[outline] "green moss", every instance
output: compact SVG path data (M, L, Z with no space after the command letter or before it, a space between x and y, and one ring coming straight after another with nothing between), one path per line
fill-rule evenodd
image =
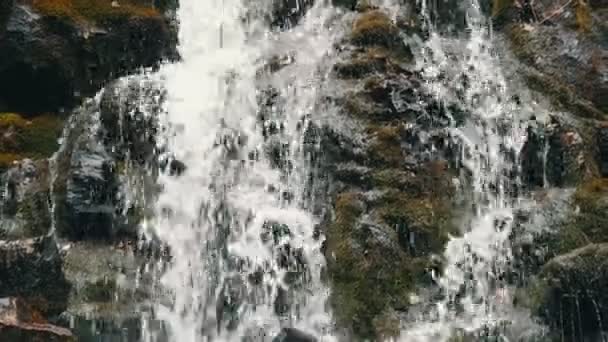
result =
M344 193L339 195L335 203L336 219L327 232L327 249L332 253L327 257L333 284L332 303L336 309L338 324L352 328L358 336L369 337L375 336L379 333L377 329L383 325L383 314L392 308L405 308L407 304L407 297L413 286L414 273L406 255L400 251L388 251L367 238L365 232L357 231L355 227L363 209L358 193Z
M576 226L595 243L608 241L608 179L603 179L597 178L586 182L580 185L574 195L574 204L578 207L579 211L571 223Z
M403 163L404 157L401 145L401 126L371 126L368 131L372 134L374 141L369 145L368 151L370 158L374 163L385 166L398 166Z
M68 18L77 21L91 21L96 22L108 20L129 18L130 17L156 17L160 16L159 12L152 7L144 5L145 1L131 0L123 0L117 1L120 6L112 6L112 1L88 0L33 0L32 5L39 12L45 15L63 18Z
M0 155L2 155L0 163L10 163L13 161L25 158L45 158L51 156L58 148L58 139L61 133L63 122L59 117L48 115L44 115L28 119L13 113L0 113Z
M431 254L441 253L450 235L456 233L456 228L453 222L452 209L449 201L443 198L423 197L413 197L409 193L398 191L389 191L382 199L382 203L378 209L378 213L387 225L397 228L402 245L407 249L411 256L425 256Z
M400 40L398 29L387 15L381 11L377 10L373 10L361 14L354 22L351 37L352 42L357 45L364 46L373 46L396 47Z
M595 178L585 182L579 185L573 196L573 213L562 222L557 231L548 241L549 256L555 256L567 253L573 250L587 245L591 243L599 243L608 242L608 179Z
M560 81L558 77L542 73L532 68L523 68L524 75L524 79L530 88L541 93L545 94L554 105L559 108L565 109L580 117L596 119L604 119L606 115L591 103L578 95L574 89L563 82ZM536 57L535 44L532 43L533 37L526 25L512 25L507 29L512 52L520 59L531 66L536 65Z
M401 191L406 191L409 195L414 197L421 196L429 196L443 198L448 198L454 194L454 190L451 180L453 176L452 171L447 168L447 164L443 161L433 161L425 164L416 172L393 168L379 169L372 174L372 184L380 188L384 187Z
M388 68L390 63L389 54L384 48L371 48L362 53L357 54L349 61L337 63L334 68L336 71L337 75L343 78L359 78L374 72L385 72Z

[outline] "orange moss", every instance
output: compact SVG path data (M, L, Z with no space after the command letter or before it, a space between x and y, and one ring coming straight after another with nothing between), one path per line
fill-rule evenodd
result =
M0 169L4 169L10 167L16 161L23 159L23 156L17 154L9 153L0 153Z
M154 8L141 4L141 1L133 0L123 0L117 1L118 6L113 6L111 0L32 0L32 4L34 8L43 14L63 18L70 18L77 21L91 21L95 22L107 20L118 19L133 17L157 17L161 14Z
M591 12L590 8L588 4L585 0L577 0L575 3L575 10L576 22L578 29L582 32L589 32L591 29L592 20L591 16Z

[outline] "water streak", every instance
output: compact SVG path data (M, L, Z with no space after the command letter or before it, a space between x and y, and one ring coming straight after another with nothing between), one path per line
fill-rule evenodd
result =
M172 259L168 270L162 279L162 285L172 294L170 304L159 307L159 318L168 323L173 341L240 340L244 337L264 341L285 326L301 327L321 337L331 322L325 306L327 291L319 279L323 261L319 242L312 237L316 219L307 209L304 182L309 172L301 146L302 125L312 113L329 69L333 41L339 34L328 22L336 18L337 12L320 2L314 6L296 28L282 32L272 32L264 26L262 13L269 11L262 2L254 12L242 0L220 0L198 1L181 1L178 16L180 20L180 52L183 60L162 69L168 94L165 117L161 121L163 135L158 144L169 151L166 157L184 162L186 170L178 176L165 173L158 179L163 188L157 203L156 233L168 245ZM274 117L260 117L259 100L265 89L278 90L278 98L283 100L281 110L275 110ZM264 63L275 55L291 61L275 74L259 76ZM272 243L262 237L286 226L289 234ZM280 134L269 138L263 132L271 124L281 127ZM280 164L268 156L274 147L279 150ZM293 272L302 280L294 285L287 280ZM277 309L279 299L286 302L287 310Z

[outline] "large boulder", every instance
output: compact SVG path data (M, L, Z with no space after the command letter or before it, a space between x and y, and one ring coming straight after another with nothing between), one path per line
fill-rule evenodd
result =
M57 176L53 180L56 225L59 236L73 240L92 239L113 239L119 236L134 238L138 233L138 224L147 210L146 204L157 191L154 182L156 173L146 171L158 169L156 146L154 139L156 117L152 108L160 109L160 105L154 101L154 93L144 92L147 89L154 92L155 87L136 86L134 82L128 81L130 88L118 88L114 85L108 87L104 92L101 101L93 100L88 101L74 111L71 118L70 129L65 135L62 147L57 154L55 164ZM144 110L145 104L139 102L146 99L153 101L149 110ZM124 89L123 95L118 95L118 89ZM180 167L170 165L179 172Z
M111 2L89 1L82 2L68 1L57 3L50 1L37 1L30 5L26 1L18 0L7 10L9 14L0 35L0 49L4 56L0 62L0 105L22 112L53 112L73 106L80 98L92 95L108 80L142 67L156 66L162 59L175 57L174 43L165 18L155 9L125 1L118 7L112 6Z
M569 341L595 340L601 336L601 331L605 332L608 325L608 296L605 290L608 285L608 244L591 244L566 254L556 257L545 265L540 276L540 280L536 286L537 304L542 317L557 331Z
M62 267L62 262L56 242L50 236L41 238L12 241L0 241L0 297L19 297L26 298L33 303L39 309L52 314L62 312L66 307L68 294L70 290L70 285L65 278Z

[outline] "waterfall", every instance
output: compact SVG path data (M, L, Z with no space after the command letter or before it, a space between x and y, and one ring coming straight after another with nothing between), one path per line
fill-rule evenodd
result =
M426 80L428 89L445 103L456 103L469 114L465 124L451 127L451 136L461 148L460 164L465 174L461 192L470 193L471 211L461 225L462 236L452 237L444 251L445 267L443 273L435 277L444 297L429 310L418 313L402 334L402 341L444 341L457 336L471 336L520 340L537 329L528 313L513 306L513 287L509 280L512 263L510 240L516 210L532 204L520 195L518 155L525 141L526 120L535 115L546 115L545 111L531 105L533 101L518 101L517 97L529 95L523 89L513 89L514 83L504 74L502 56L497 55L490 23L483 15L478 1L472 0L468 5L466 15L466 34L439 35L428 18L426 22L430 31L430 37L423 45L417 58L418 66ZM423 1L422 8L427 9L427 5Z
M179 9L181 62L164 66L161 72L168 94L158 147L167 163L180 162L186 167L177 175L166 169L159 179L162 190L157 202L156 221L147 223L170 250L171 260L160 282L169 299L158 308L158 318L168 323L171 341L187 342L212 340L237 341L248 338L252 341L265 341L275 335L284 327L298 327L322 337L331 322L325 303L329 291L321 284L320 273L324 262L320 249L320 242L312 237L317 220L309 209L311 199L305 195L305 181L310 173L301 144L302 133L317 103L319 92L331 66L332 43L341 32L329 24L339 13L319 1L296 27L282 32L270 30L264 22L264 13L269 13L270 1L250 5L241 0L180 1ZM271 75L259 75L266 62L273 58L285 61L282 69ZM260 103L269 89L278 102L265 112Z
M167 165L177 161L185 166L177 175L168 168L159 178L162 190L157 202L156 219L149 224L168 248L172 257L162 278L162 288L167 291L167 299L158 306L158 318L168 324L172 341L267 341L285 327L299 327L327 341L335 340L330 309L326 306L329 290L319 277L325 263L313 230L319 219L313 214L314 200L306 189L312 171L302 146L303 130L316 116L332 65L334 46L343 33L341 12L319 0L296 26L283 31L270 31L263 19L271 4L246 4L240 0L184 1L179 8L181 61L164 66L160 72L168 93L159 146ZM524 140L525 121L531 116L544 114L528 102L515 100L527 95L513 88L494 50L494 38L476 0L468 6L466 35L441 36L427 17L430 37L420 45L415 61L426 82L427 90L445 104L456 103L470 115L464 124L450 127L451 138L461 147L462 193L470 193L471 211L462 224L462 234L449 240L444 254L445 270L435 278L444 298L414 313L403 323L400 341L445 341L459 334L479 334L521 337L534 329L528 313L518 312L511 303L511 285L507 279L512 258L509 243L515 210L528 202L519 196L518 155ZM399 10L395 1L384 2L393 14ZM265 68L275 68L273 73L259 73ZM280 65L267 66L270 60Z

